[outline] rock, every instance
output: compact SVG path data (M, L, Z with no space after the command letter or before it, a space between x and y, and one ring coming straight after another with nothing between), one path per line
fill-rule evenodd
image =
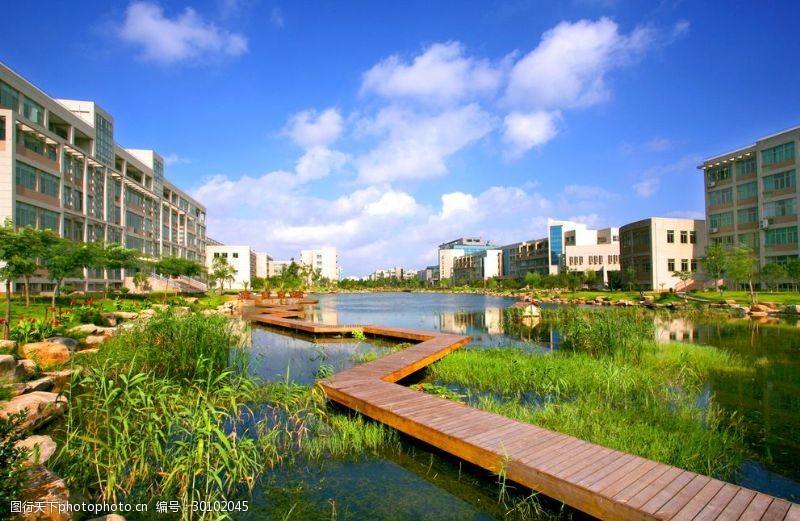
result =
M59 343L66 346L70 351L75 351L78 345L78 341L72 338L64 337L53 337L46 339L46 341Z
M769 307L763 304L753 304L750 309L752 314L752 312L767 312L771 309Z
M48 469L40 465L31 468L28 472L28 481L27 486L20 495L20 500L27 504L27 508L31 512L26 512L18 515L17 519L26 520L41 520L68 521L72 519L72 515L65 506L69 503L69 492L63 480ZM36 506L42 505L41 512Z
M66 401L56 393L39 391L35 391L30 393L19 395L6 402L0 403L0 417L7 418L10 414L14 414L22 411L27 411L27 416L21 427L25 430L32 430L46 423L56 415L62 414L66 408Z
M87 345L95 345L100 344L108 340L109 336L103 335L89 335L84 340Z
M80 372L81 368L79 367L74 367L74 368L57 371L44 372L43 376L53 379L54 387L58 390L64 389L70 381L73 375L74 374Z
M83 325L76 326L69 329L70 332L82 333L93 334L98 331L98 326L91 324L81 324Z
M112 315L120 319L127 320L134 320L134 319L138 318L139 314L135 312L117 311L116 311L112 313Z
M0 355L0 381L12 381L18 378L24 374L18 366L17 360L11 355Z
M198 298L196 297L187 297L184 299L187 303L192 304L198 301Z
M767 317L768 315L768 313L764 311L750 311L750 316L753 317L759 318L760 317Z
M26 358L34 360L40 367L44 369L63 364L69 361L70 355L69 349L61 343L44 341L45 342L38 342L25 344L20 349L20 354Z
M654 296L650 295L646 295L642 297L641 302L645 303L646 304L652 304L656 301L655 300Z
M87 348L76 352L75 355L86 355L95 354L99 352L99 348Z
M28 456L27 463L30 465L42 465L47 462L57 449L57 446L50 436L42 435L34 435L19 441L14 445L18 448L28 449Z
M22 359L17 361L17 365L19 370L26 376L32 376L36 374L38 370L36 363L32 360L28 359Z
M44 377L21 383L24 387L23 393L28 393L40 391L48 391L52 390L55 384L55 379L50 376L44 376Z
M784 313L791 314L800 314L800 305L786 305L784 309Z
M17 342L12 340L0 340L0 349L11 351L15 350L17 346Z
M188 316L191 312L189 308L185 306L178 306L173 308L173 312L176 317L183 317Z
M157 311L164 311L168 309L170 305L164 304L153 304L152 303L151 308Z
M141 319L147 319L151 318L156 314L156 310L152 309L146 309L141 311L138 315L140 320Z
M745 307L736 305L737 306L731 306L729 310L731 316L735 318L745 318L749 310Z
M737 305L737 304L736 300L732 299L727 299L723 302L727 305L732 306Z

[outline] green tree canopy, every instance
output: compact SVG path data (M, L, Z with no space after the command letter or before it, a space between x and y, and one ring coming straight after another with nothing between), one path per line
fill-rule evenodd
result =
M705 251L705 255L702 259L703 270L707 277L714 281L715 288L719 291L719 280L726 274L727 258L727 253L721 244L710 244Z

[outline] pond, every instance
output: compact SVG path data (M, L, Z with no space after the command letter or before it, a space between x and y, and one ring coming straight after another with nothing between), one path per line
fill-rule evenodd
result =
M658 325L659 338L718 346L735 352L757 368L755 376L713 375L708 384L721 406L742 416L747 424L747 441L754 455L742 468L738 482L745 486L796 501L800 496L800 411L800 328L788 324L765 326L746 321L662 320ZM297 470L297 476L283 476L284 483L303 488L303 502L295 509L307 509L315 518L318 512L336 510L342 519L432 519L441 517L423 515L411 505L398 500L398 511L386 516L364 510L364 499L374 493L371 483L384 473L394 477L382 487L383 492L401 496L421 486L430 512L447 512L452 519L490 519L502 517L495 500L491 509L485 504L496 492L495 480L476 468L465 472L469 479L463 479L458 462L406 439L399 452L421 454L443 470L439 472L440 479L451 483L454 468L458 468L458 486L446 486L412 471L387 455L363 458L353 461L330 461L314 472L312 481L302 477L307 470ZM327 324L381 325L468 335L473 339L469 349L503 346L523 347L533 354L559 348L559 330L543 324L522 334L509 335L504 331L502 309L513 303L515 299L471 294L404 293L315 294L318 304L308 308L306 319ZM380 354L388 351L390 346L346 338L314 342L308 338L295 338L259 327L253 327L253 358L258 374L269 379L290 379L300 383L311 383L322 365L337 371L356 364L358 357L370 352ZM265 497L279 495L281 487L260 492Z

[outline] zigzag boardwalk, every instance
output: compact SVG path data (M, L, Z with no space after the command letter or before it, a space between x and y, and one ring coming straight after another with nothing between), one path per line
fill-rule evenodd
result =
M320 383L330 399L469 462L494 472L504 471L507 478L599 518L641 520L655 519L800 520L800 505L718 480L597 445L572 437L406 388L394 383L470 342L468 337L376 326L331 326L289 318L303 316L302 307L261 304L264 312L247 317L252 320L273 326L314 334L346 334L357 328L370 335L421 342L406 349L341 372Z

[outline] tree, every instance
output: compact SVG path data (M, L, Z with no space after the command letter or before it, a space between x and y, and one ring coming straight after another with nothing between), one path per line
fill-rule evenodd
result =
M798 288L798 284L800 284L800 260L799 256L789 260L785 265L786 274L789 279L793 281L795 288L796 292Z
M220 256L213 258L211 271L209 275L209 283L213 286L219 282L221 292L223 291L225 282L233 282L237 273L237 270L229 264L227 258Z
M133 249L126 248L118 244L109 244L104 247L102 261L102 267L108 270L132 269L140 267L143 263L141 251ZM142 272L138 272L134 277L134 284L138 289L142 282L146 283L146 279L137 284L136 277ZM108 289L108 278L106 278L106 289Z
M533 289L540 285L542 280L541 273L534 271L525 273L525 283L529 288Z
M586 283L589 288L593 287L597 280L598 276L596 271L589 269L583 273L583 282Z
M777 284L778 281L787 276L787 270L782 264L776 263L769 263L762 268L760 274L761 280L763 281L771 292Z
M636 284L636 270L633 266L629 266L623 270L624 276L626 283L628 286L629 291L631 291L635 288Z
M727 257L727 253L722 245L718 243L707 247L705 251L705 255L702 259L702 263L704 271L707 277L714 281L715 289L719 290L719 280L726 274Z
M133 278L133 283L138 291L142 291L147 285L149 278L147 274L142 271L138 271Z
M39 248L32 248L32 238L37 236L38 232L33 229L26 229L16 230L8 218L0 228L0 278L5 281L5 295L6 299L5 314L3 324L3 338L8 340L10 331L11 307L11 285L14 280L23 276L27 273L31 273L30 268L35 265L35 258Z
M726 255L725 270L731 279L738 283L748 285L751 302L755 302L755 294L753 288L753 280L757 274L757 260L749 247L741 245L732 250Z
M23 248L25 248L25 256L18 257L16 261L16 268L17 276L22 278L24 282L25 294L25 306L29 307L30 303L29 292L29 283L30 279L40 267L39 259L44 253L43 239L44 237L43 232L30 226L26 226L18 231Z
M94 267L102 262L101 251L94 243L82 243L60 238L52 234L45 234L43 242L47 252L43 259L43 266L47 269L49 279L55 283L52 299L52 306L55 307L56 299L60 293L60 289L64 279L70 277L82 277L84 268Z
M254 291L260 291L265 288L267 283L267 278L257 276L252 278L251 282L251 286Z
M176 279L182 276L190 277L199 275L202 271L202 267L197 262L179 257L172 256L163 257L154 263L154 268L157 273L170 279Z
M672 276L677 278L681 280L682 284L682 288L681 289L685 292L688 282L693 276L693 272L686 270L679 271L673 271Z

